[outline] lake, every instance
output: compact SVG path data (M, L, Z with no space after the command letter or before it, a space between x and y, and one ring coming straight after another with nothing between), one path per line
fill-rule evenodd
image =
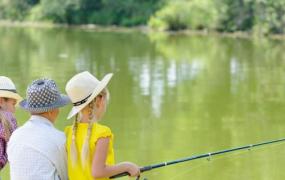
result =
M0 74L10 77L15 83L21 96L25 96L27 86L35 79L42 77L49 77L56 81L60 90L64 93L66 83L74 74L87 70L100 79L111 71L114 75L108 87L111 94L111 98L107 111L101 123L110 127L115 136L114 148L117 162L126 161L131 161L143 166L201 154L285 137L285 41L280 40L237 38L226 37L215 35L199 35L148 33L136 31L110 31L74 28L44 28L0 27ZM213 157L209 160L202 159L161 168L146 172L141 175L151 180L183 180L187 179L204 180L238 180L242 179L255 180L284 180L285 174L285 143L280 143ZM61 114L55 125L58 129L63 130L65 126L72 124L72 120L65 119L72 106L67 106L61 110ZM23 124L29 117L28 113L19 108L16 114L19 125ZM9 169L7 165L1 173L3 180L9 180Z

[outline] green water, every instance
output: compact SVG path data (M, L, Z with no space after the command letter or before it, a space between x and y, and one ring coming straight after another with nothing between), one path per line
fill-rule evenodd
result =
M277 40L257 40L230 38L215 36L146 34L138 32L109 32L74 29L22 28L0 27L0 74L11 77L16 84L20 93L24 96L27 85L34 79L41 77L49 77L54 79L63 93L66 82L76 73L87 70L101 78L107 73L113 72L114 76L109 86L111 98L107 113L101 123L110 126L115 136L115 150L117 162L126 160L134 162L142 166L209 152L285 137L285 42ZM183 180L187 179L204 180L238 180L242 179L255 180L283 180L285 176L285 143L231 154L213 157L210 161L203 159L175 165L154 170L142 174L150 180ZM72 122L65 119L71 106L63 108L56 124L57 128L62 130ZM28 114L19 108L16 114L19 124L23 124L28 118ZM9 171L7 166L1 173L4 180L9 178Z

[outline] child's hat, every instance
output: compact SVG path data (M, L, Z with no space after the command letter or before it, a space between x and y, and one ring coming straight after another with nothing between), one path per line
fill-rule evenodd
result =
M50 79L42 78L44 79L39 79L34 81L28 86L27 91L27 99L24 100L20 102L20 106L24 109L32 113L37 113L48 112L48 111L62 107L70 103L70 99L65 95L60 93L54 81Z
M0 76L0 97L12 98L13 99L17 100L17 102L21 101L22 99L22 97L17 93L16 88L14 84L10 78L4 76Z
M83 72L79 73L74 76L67 82L65 90L66 90L67 94L71 100L72 104L73 102L73 107L69 114L67 118L69 119L75 115L79 112L87 105L105 88L114 74L110 73L104 76L104 77L100 82L97 78L87 71Z

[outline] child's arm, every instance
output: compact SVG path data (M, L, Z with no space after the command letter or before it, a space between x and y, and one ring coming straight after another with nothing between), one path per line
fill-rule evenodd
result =
M93 156L92 167L92 176L95 178L99 178L108 177L119 174L124 172L128 172L131 176L138 176L140 173L139 167L136 165L130 162L124 162L111 166L109 166L105 164L107 156L108 149L109 143L109 138L101 138L97 141L96 145L96 149Z

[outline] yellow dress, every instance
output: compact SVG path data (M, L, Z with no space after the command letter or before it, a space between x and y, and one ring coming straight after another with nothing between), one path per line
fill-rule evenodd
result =
M106 160L106 164L109 165L114 165L115 161L114 159L113 140L113 135L110 129L106 126L101 125L97 123L94 123L92 129L89 146L89 158L87 166L83 166L81 165L81 161L79 158L77 164L73 165L72 166L70 149L72 138L72 126L67 126L65 129L66 138L66 143L68 162L68 172L69 180L95 180L92 176L91 171L92 160L96 146L96 143L99 138L106 137L110 137L109 146ZM78 123L78 126L76 134L76 138L77 152L78 152L77 157L80 158L81 153L84 140L86 136L88 127L88 123ZM106 180L110 178L101 178L99 179L95 179L98 180Z

